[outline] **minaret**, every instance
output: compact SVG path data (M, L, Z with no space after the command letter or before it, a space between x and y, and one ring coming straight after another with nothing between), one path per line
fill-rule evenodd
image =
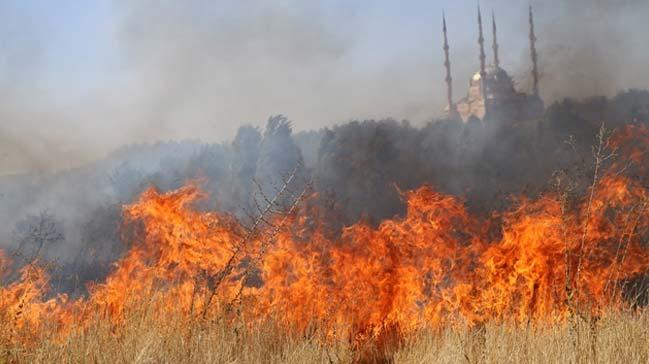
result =
M529 9L529 27L530 53L532 62L532 66L533 88L533 95L538 96L539 92L538 81L539 83L538 74L538 58L535 44L537 39L536 38L534 30L534 24L532 7L530 4Z
M478 18L479 34L478 41L480 49L480 65L481 85L483 98L485 93L485 80L486 76L485 65L485 60L486 58L484 50L484 40L482 24L481 10L478 4Z
M484 40L482 24L482 20L480 7L478 5L478 18L479 34L478 43L480 47L480 70L481 76L485 77L483 76L486 74L485 69L485 60L486 58L484 50Z
M450 118L454 116L453 109L452 81L451 72L451 67L449 53L449 46L447 36L447 29L445 15L443 12L443 32L444 44L443 48L445 56L445 60L444 64L446 71L446 76L445 80L447 85L447 95L448 117Z
M499 47L497 41L497 30L494 12L492 10L492 22L493 42L493 46L492 44L494 59L494 65L496 69L498 69L500 65L499 55L498 53Z

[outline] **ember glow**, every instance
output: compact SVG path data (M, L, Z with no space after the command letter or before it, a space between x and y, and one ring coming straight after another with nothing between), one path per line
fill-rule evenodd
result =
M647 164L648 129L630 126L610 140L620 156L578 201L566 201L560 193L548 193L537 199L517 197L509 210L486 219L471 216L460 199L438 192L426 185L403 195L408 210L404 217L385 220L376 228L361 222L344 228L340 234L331 234L307 198L289 217L289 222L271 236L262 230L251 235L229 215L196 210L194 203L205 197L196 183L189 183L179 190L162 193L151 187L123 210L125 235L132 246L107 279L89 287L89 297L72 301L64 296L50 297L46 272L35 262L22 268L21 276L0 289L0 315L11 326L0 339L28 341L48 331L64 338L73 328L82 328L99 315L119 328L131 306L144 303L162 317L169 313L191 320L208 319L228 312L242 315L251 326L271 318L291 329L305 330L317 326L329 339L343 339L358 343L395 333L403 335L425 327L439 328L457 325L479 325L487 321L524 323L564 321L574 309L600 315L606 310L631 306L624 283L649 271L649 248L645 246L649 227L649 198L645 177L629 176L624 171L643 169ZM0 255L0 270L8 276L10 263L6 255Z

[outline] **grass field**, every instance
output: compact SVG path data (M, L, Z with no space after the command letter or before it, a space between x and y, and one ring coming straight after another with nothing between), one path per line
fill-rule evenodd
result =
M308 335L292 335L270 324L258 326L253 330L240 323L208 322L196 322L189 324L181 317L160 319L146 310L136 310L130 313L126 325L117 330L98 319L81 334L74 334L61 341L51 341L45 338L29 345L6 345L2 348L3 362L32 363L347 363L355 362L424 363L649 363L649 313L612 313L599 320L576 318L564 323L544 326L532 325L525 327L502 324L487 324L471 329L448 329L438 332L422 331L394 341L381 350L371 343L354 348L343 340L325 342L315 329Z

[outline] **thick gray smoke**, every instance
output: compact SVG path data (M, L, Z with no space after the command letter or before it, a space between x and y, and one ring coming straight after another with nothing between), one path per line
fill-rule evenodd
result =
M46 151L39 144L39 129L33 120L39 118L45 121L52 117L37 101L40 95L36 92L34 85L39 75L43 60L42 51L42 39L39 35L43 32L42 17L36 16L20 17L10 3L2 2L0 8L0 75L0 174L20 170L39 170L47 164ZM28 134L25 129L31 130Z
M249 122L261 127L268 116L282 113L294 120L295 130L306 130L358 118L394 117L420 123L439 115L444 105L444 90L440 26L442 4L411 1L403 11L393 12L391 2L268 1L143 0L111 0L111 12L103 30L107 35L90 52L100 48L114 59L74 90L65 80L77 74L73 64L53 71L46 55L57 43L50 42L59 25L37 7L19 6L20 1L12 0L0 4L0 37L3 46L0 52L0 118L0 173L58 170L94 160L124 144L142 141L194 138L217 142L233 138L238 126ZM597 94L610 95L624 88L645 88L649 81L649 74L643 70L649 61L643 18L649 11L647 1L550 0L534 2L540 51L541 90L546 102L567 97L582 97ZM529 89L529 62L527 36L527 4L509 0L482 1L490 43L488 13L494 9L498 18L503 66L515 76L522 89ZM463 95L470 76L478 67L476 43L475 2L447 6L456 99ZM46 83L43 70L57 74L56 84ZM68 95L63 103L58 94Z
M535 11L538 28L537 36L540 40L542 87L545 98L551 101L566 97L586 97L596 95L611 95L621 90L631 88L646 89L649 84L649 73L645 72L649 59L649 45L646 41L646 25L644 20L649 12L649 2L641 0L574 0L568 1L552 0L535 2Z
M385 4L358 6L324 2L283 1L279 2L251 1L243 5L234 1L149 1L121 2L124 15L120 36L126 62L132 67L140 89L147 97L141 105L140 132L144 135L194 136L194 130L208 130L213 133L231 136L239 123L263 120L270 114L285 113L295 120L297 131L358 118L396 117L421 122L439 115L443 105L444 86L438 16L443 6L423 8L421 4L411 4L412 10L432 11L421 29L410 32L399 29L406 26L407 19L375 14ZM573 1L551 0L534 2L541 59L541 89L547 102L567 97L610 95L624 88L645 88L649 83L649 75L642 70L649 61L649 52L643 38L642 14L649 13L647 1ZM529 89L529 65L527 5L509 0L494 0L482 4L486 20L492 8L499 18L504 66L515 75L522 89ZM472 2L450 14L454 74L457 98L465 92L469 77L477 68L475 9ZM386 36L372 22L372 17L395 21L384 25ZM487 44L490 42L489 21L486 21ZM394 43L402 43L408 49L398 50ZM384 49L392 49L394 54L386 54Z
M303 114L302 110L314 108L323 113L336 102L328 93L337 86L329 80L341 66L341 61L354 39L334 29L347 21L343 18L334 19L320 13L321 6L294 1L282 6L263 1L250 1L243 5L236 1L188 1L118 1L125 14L120 27L119 38L125 61L132 73L140 119L138 132L142 138L161 134L176 138L193 137L199 129L210 139L223 139L232 137L240 124L261 121L271 114L292 109L297 114Z
M364 218L372 223L404 211L397 188L407 189L431 182L443 192L464 196L476 208L491 209L509 193L540 191L557 168L569 169L589 156L593 135L602 119L619 126L628 120L649 120L649 93L629 92L612 99L593 99L583 103L565 102L550 107L545 121L502 131L445 121L424 123L442 114L444 90L440 26L441 7L411 3L410 13L429 14L407 19L386 11L389 2L362 3L285 1L114 0L111 49L117 63L99 71L107 73L90 81L93 87L73 90L64 79L73 76L73 67L52 80L48 56L51 25L43 14L17 11L16 0L0 3L0 174L31 173L0 177L0 247L16 246L21 230L37 217L48 216L62 229L60 242L46 253L66 264L78 264L90 278L98 274L97 261L107 267L124 249L118 232L120 208L151 183L166 191L181 186L187 178L203 178L211 197L202 207L235 212L252 208L256 179L269 194L298 160L304 162L316 188L345 225ZM535 3L542 95L548 105L559 98L614 94L623 88L649 88L649 52L644 36L643 16L649 12L646 1L547 1ZM512 74L522 90L529 89L529 57L526 3L494 0L482 3L486 20L492 7L499 19L502 66ZM461 97L478 65L474 3L447 11L456 97ZM579 152L561 150L567 136L577 136ZM287 114L292 123L278 115L263 128L269 115ZM412 120L412 124L393 120L374 122L389 117ZM341 122L327 131L319 128ZM492 41L486 25L487 44ZM191 138L201 141L174 142ZM354 119L370 121L344 123Z

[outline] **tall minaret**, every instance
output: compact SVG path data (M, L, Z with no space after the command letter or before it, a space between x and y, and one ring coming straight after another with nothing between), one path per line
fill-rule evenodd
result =
M447 34L447 29L445 15L443 12L443 31L444 45L443 47L445 56L445 60L444 64L446 71L446 76L445 80L447 85L447 98L448 114L449 118L454 115L453 110L452 80L451 73L451 67L449 53L450 48L448 43Z
M478 43L480 47L480 70L481 76L485 77L483 76L487 73L485 73L485 60L486 58L484 50L484 40L482 24L481 10L479 6L478 7L478 18L479 34Z
M484 50L484 40L482 24L481 10L478 4L478 18L479 34L478 41L480 49L480 66L481 84L482 94L485 95L485 80L486 76L485 63L486 56Z
M494 12L492 10L492 22L493 42L493 46L492 44L494 59L494 65L496 69L498 69L500 65L499 55L498 53L499 47L497 41L497 30Z
M539 89L538 85L539 81L538 76L538 58L535 44L537 39L536 38L534 30L534 23L532 7L530 4L529 9L529 27L530 53L532 62L532 66L533 88L533 95L538 96L539 94Z

